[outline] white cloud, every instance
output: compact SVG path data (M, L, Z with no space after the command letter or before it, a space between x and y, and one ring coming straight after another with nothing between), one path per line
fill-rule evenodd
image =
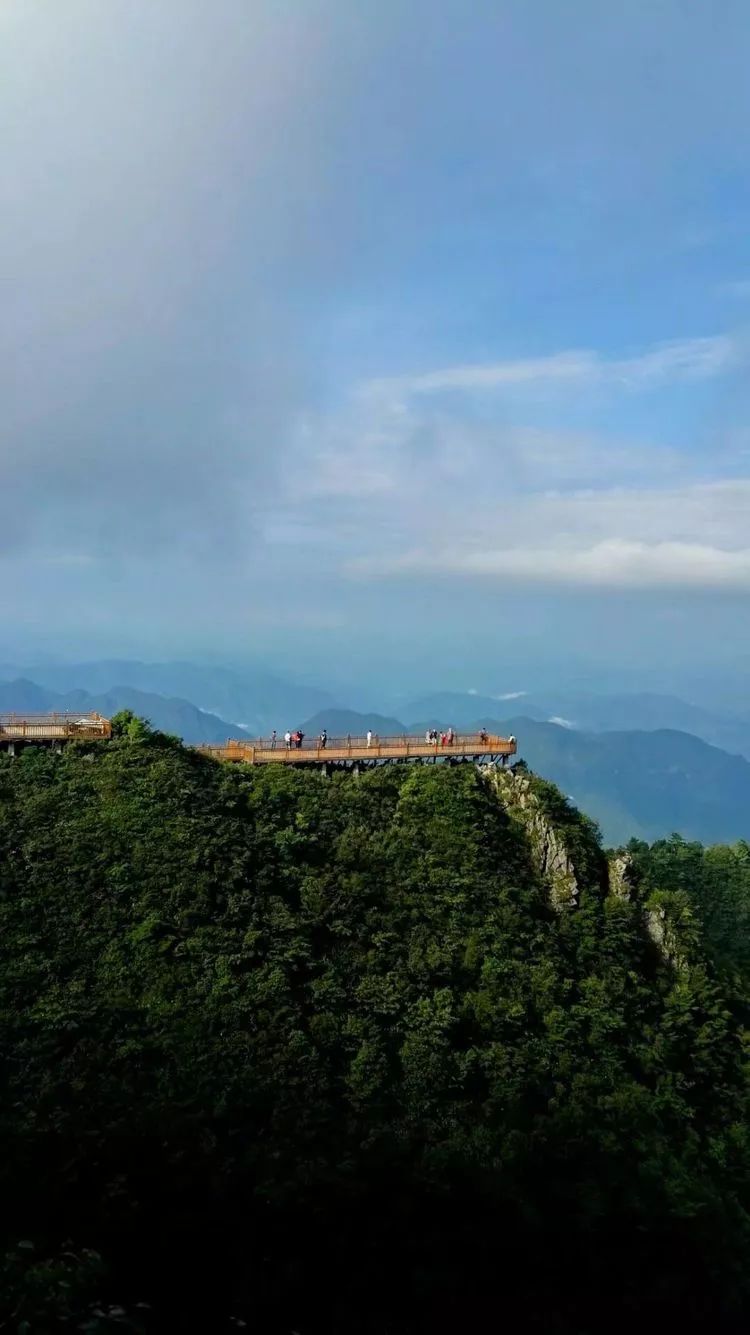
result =
M717 375L729 370L735 362L737 350L732 339L725 335L667 341L630 358L608 359L591 350L565 351L534 359L513 359L495 363L454 365L410 376L372 381L365 389L370 396L384 394L425 395L454 390L475 391L500 389L518 385L562 383L585 384L619 382L631 388L646 387L658 381L698 379Z
M366 574L438 574L489 577L511 583L630 589L667 588L680 589L730 589L750 591L750 546L737 550L728 550L697 543L667 541L650 544L618 537L589 546L553 545L464 551L452 549L434 552L412 551L390 560L372 560L358 563L354 568Z
M728 429L710 441L712 452L623 436L570 424L563 401L554 404L560 427L551 425L548 400L540 423L534 416L537 400L532 393L520 413L483 403L485 392L524 384L533 390L547 382L607 385L603 402L618 421L618 398L636 388L719 375L739 363L739 343L723 336L659 344L633 358L606 358L594 353L563 353L535 360L450 368L418 376L369 381L353 393L340 412L306 422L287 497L288 507L321 537L320 556L354 577L372 579L443 574L466 579L491 579L507 585L605 589L750 589L750 478L746 477L746 460ZM733 459L737 476L711 478L712 471L727 467ZM442 389L463 389L459 401L440 399ZM576 395L574 421L586 399Z
M637 357L604 364L604 373L633 386L646 385L652 382L686 379L702 379L725 373L737 363L739 353L734 341L726 335L673 341L662 344Z
M377 390L388 387L402 390L408 394L426 394L455 389L487 389L530 382L549 381L578 381L597 377L600 363L596 355L586 351L569 351L535 359L506 361L501 363L460 365L443 368L411 377L391 381L373 382L372 389Z
M299 428L295 453L287 472L287 502L292 505L338 503L341 513L366 504L391 526L405 505L427 511L441 488L450 489L452 505L473 505L493 495L497 502L511 495L574 487L611 488L646 478L657 484L685 474L686 456L675 444L634 438L615 429L606 432L566 421L570 400L554 403L559 425L549 423L550 402L539 420L544 390L576 387L575 416L581 416L580 390L599 388L598 409L610 402L615 423L617 396L678 381L689 382L728 372L739 360L739 346L727 335L659 344L635 357L608 359L594 352L552 354L546 358L449 367L419 375L370 380L356 388L340 408L320 417L308 415ZM445 390L461 390L461 399L446 400ZM702 461L695 455L688 466L699 469ZM522 403L507 397L521 391Z

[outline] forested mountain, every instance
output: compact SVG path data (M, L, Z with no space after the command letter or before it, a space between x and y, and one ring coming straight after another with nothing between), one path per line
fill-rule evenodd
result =
M553 786L519 770L479 772L474 766L388 767L356 777L223 767L122 716L113 743L73 744L60 756L30 749L14 761L0 756L0 966L2 1318L15 1332L57 1330L342 1332L480 1331L490 1324L559 1335L634 1327L740 1330L750 1317L750 1091L745 1055L749 978L716 949L687 871L677 886L664 885L657 854L639 847L608 866L592 825Z
M731 841L745 835L750 804L750 764L744 758L721 751L688 734L672 730L589 733L525 717L501 718L484 715L471 717L468 725L473 731L483 724L501 734L515 733L519 740L519 754L532 768L548 776L598 821L606 844L619 844L631 837L654 839L676 832L707 842ZM222 742L229 736L249 735L236 724L200 710L186 700L142 692L123 685L97 695L79 689L58 695L30 680L0 681L0 711L96 710L108 717L126 708L150 720L154 726L190 742ZM295 713L278 723L278 729L302 727L307 736L316 736L324 726L331 736L364 734L369 728L383 737L410 731L422 735L427 725L457 725L452 715L434 715L405 724L395 717L326 707L303 721Z
M642 894L646 896L664 891L684 897L698 920L706 943L723 969L738 970L750 985L750 841L742 840L732 845L705 846L675 836L668 840L660 840L651 845L633 839L627 846L627 855Z
M422 734L428 725L473 730L483 721L497 731L515 731L529 765L550 777L598 820L607 843L618 843L632 836L653 839L676 832L708 842L736 839L745 834L745 815L750 787L750 768L737 764L736 754L750 755L750 725L745 719L729 718L669 696L647 693L597 695L590 691L560 691L541 698L500 699L463 692L439 692L413 701L398 714L340 708L319 688L296 684L257 668L234 669L183 662L145 663L135 660L105 660L88 663L39 665L36 676L6 680L13 669L0 665L0 710L95 709L106 715L128 708L188 742L224 741L228 736L268 736L272 729L301 728L311 737L326 727L330 735L362 734L369 728L383 736L407 732Z
M710 842L733 841L747 833L750 808L750 763L739 755L730 755L690 735L675 730L587 733L523 718L485 721L496 730L515 733L519 739L519 753L533 769L548 776L578 805L598 820L607 844L617 844L633 836L650 840L677 832L688 838Z
M732 841L746 834L750 809L750 762L737 755L730 755L690 735L673 730L588 733L528 717L472 716L467 725L471 732L484 725L493 733L518 736L519 755L536 771L550 777L575 803L595 817L607 845L619 844L632 837L655 839L675 832L707 842ZM391 732L412 732L422 736L426 726L447 726L456 723L452 715L432 715L402 725L395 719L384 720ZM347 712L344 732L363 733L374 716ZM337 714L328 710L307 723L304 731L313 736L321 719L326 719L332 736L336 731Z

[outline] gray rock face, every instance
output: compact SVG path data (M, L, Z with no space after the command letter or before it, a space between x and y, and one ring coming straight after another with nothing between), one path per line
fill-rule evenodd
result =
M647 930L657 948L666 962L672 965L674 969L679 970L686 967L686 960L680 948L680 941L679 934L669 914L663 906L647 907L645 914L645 921Z
M632 860L627 853L617 855L610 859L608 864L609 886L609 891L612 896L629 901L635 900L636 894L636 888Z
M685 967L685 959L679 944L681 937L678 924L674 919L674 910L670 910L663 905L651 903L642 906L643 921L647 932L664 960L677 970ZM632 860L626 852L610 858L608 866L609 878L609 892L612 896L632 902L640 899Z
M538 871L549 887L550 901L553 907L561 911L578 905L579 889L570 855L559 834L548 820L525 775L505 769L496 769L488 777L509 815L521 823L526 831Z

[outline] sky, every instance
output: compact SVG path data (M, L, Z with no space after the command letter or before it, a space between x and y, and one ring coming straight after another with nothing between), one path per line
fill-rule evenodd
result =
M2 488L3 658L122 656L263 662L308 680L505 691L584 680L622 688L724 689L750 666L750 10L744 0L634 0L620 7L587 0L232 0L3 1L0 10L0 484Z

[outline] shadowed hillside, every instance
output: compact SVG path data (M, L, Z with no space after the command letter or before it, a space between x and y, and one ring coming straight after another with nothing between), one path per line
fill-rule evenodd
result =
M678 896L661 890L652 906L621 869L613 880L593 827L553 786L519 770L480 772L473 767L386 768L356 778L285 771L237 771L201 757L124 716L113 744L72 744L62 756L33 751L0 763L0 1040L5 1311L29 1313L30 1329L54 1329L61 1312L82 1324L99 1304L115 1303L130 1331L233 1330L238 1319L259 1330L400 1332L483 1328L491 1301L538 1332L627 1327L667 1312L689 1331L710 1311L714 1326L750 1309L750 1115L741 1044L745 1001L715 969Z

